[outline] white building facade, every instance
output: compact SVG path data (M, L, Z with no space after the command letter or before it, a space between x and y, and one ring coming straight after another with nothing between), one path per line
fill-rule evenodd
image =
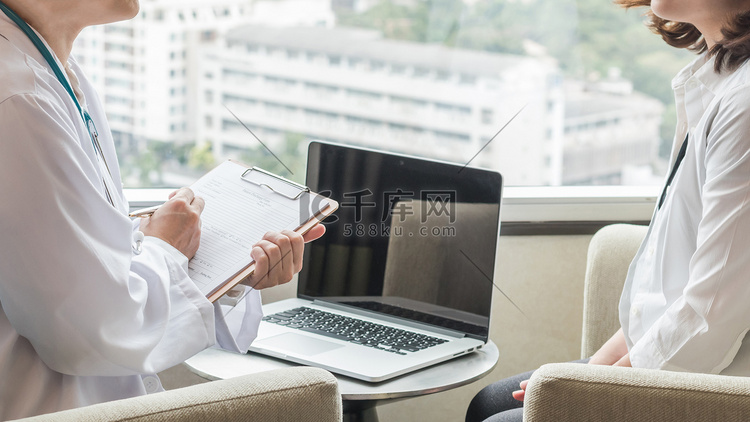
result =
M197 140L211 142L218 156L230 155L258 145L248 128L267 145L278 147L288 133L302 134L306 139L318 139L377 148L503 170L513 184L559 184L562 164L563 100L560 74L553 62L543 59L450 49L442 46L386 40L374 31L303 27L277 28L246 25L229 31L224 42L206 47L201 86L201 114L197 120Z
M212 3L194 0L143 0L141 4L141 11L135 19L119 23L87 29L77 40L74 54L85 68L101 93L113 131L119 141L127 143L144 139L175 143L194 142L194 129L190 116L195 114L192 108L195 93L191 91L199 77L196 73L197 47L202 37L213 37L216 30L240 24L251 12L251 3L247 0L224 0Z
M336 28L330 0L215 0L142 0L140 16L126 22L88 29L77 41L74 54L84 67L102 95L115 139L125 159L144 167L146 152L154 147L179 149L208 144L215 159L240 158L251 163L260 143L247 128L275 153L283 150L290 133L307 140L320 139L411 154L500 170L507 185L548 185L622 182L623 169L648 165L656 155L661 108L658 102L627 90L606 93L564 89L557 63L543 56L517 56L453 49L438 45L386 40L376 31ZM170 162L172 179L160 180L166 184L190 184L189 179L178 178L182 170ZM291 153L304 156L304 147Z
M660 129L664 105L657 100L633 91L631 83L616 76L612 76L596 84L566 84L565 133L563 164L563 185L617 185L628 184L644 185L660 183L664 169L659 160L659 150Z

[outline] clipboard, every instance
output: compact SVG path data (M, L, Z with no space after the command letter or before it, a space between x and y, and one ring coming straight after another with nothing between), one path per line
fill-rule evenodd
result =
M190 277L209 301L214 302L255 271L255 263L250 257L251 248L268 231L292 230L303 235L335 211L338 207L338 202L313 192L309 188L257 167L248 167L234 160L228 160L207 173L191 186L196 195L203 197L206 203L202 216L201 245L188 265Z

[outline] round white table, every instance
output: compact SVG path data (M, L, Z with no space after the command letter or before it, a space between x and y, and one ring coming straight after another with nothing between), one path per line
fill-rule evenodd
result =
M345 421L366 421L378 420L375 408L378 401L400 399L444 391L474 382L489 373L496 365L499 353L495 344L490 340L481 350L389 380L377 383L371 383L336 374L344 405ZM215 349L208 349L187 360L186 364L191 371L204 378L211 380L224 379L276 369L291 367L298 364L252 353L243 355Z

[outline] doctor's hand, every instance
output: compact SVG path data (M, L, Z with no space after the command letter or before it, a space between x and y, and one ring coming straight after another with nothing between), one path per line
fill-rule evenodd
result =
M152 236L160 238L177 249L189 259L193 257L198 249L200 241L200 216L205 206L204 200L194 194L190 188L181 188L170 195L169 200L162 205L151 217L141 222L140 229L146 236Z
M325 233L325 226L318 224L303 236L288 230L279 233L273 232L266 233L262 240L252 247L251 255L256 265L254 273L245 279L242 283L259 290L275 286L289 282L295 274L301 271L304 251L304 243L318 238Z

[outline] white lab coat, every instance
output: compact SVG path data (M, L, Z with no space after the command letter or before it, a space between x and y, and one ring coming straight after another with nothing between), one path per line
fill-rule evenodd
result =
M750 376L750 264L750 136L750 62L746 62L735 71L714 72L714 61L704 54L680 72L673 81L677 108L678 124L673 150L678 151L688 131L690 136L685 156L668 191L664 204L654 215L647 235L631 266L620 303L620 318L633 366L637 367L743 376Z
M243 352L255 337L261 314L259 292L253 291L230 313L208 302L188 277L186 257L166 242L146 236L140 256L133 253L133 233L138 224L128 218L114 146L103 109L93 89L73 59L69 63L72 84L77 86L100 134L100 141L113 178L115 208L106 200L102 178L109 177L99 163L87 130L72 100L29 39L2 13L0 17L0 214L0 419L16 418L160 391L161 386L155 373L175 365L218 342L221 347Z

